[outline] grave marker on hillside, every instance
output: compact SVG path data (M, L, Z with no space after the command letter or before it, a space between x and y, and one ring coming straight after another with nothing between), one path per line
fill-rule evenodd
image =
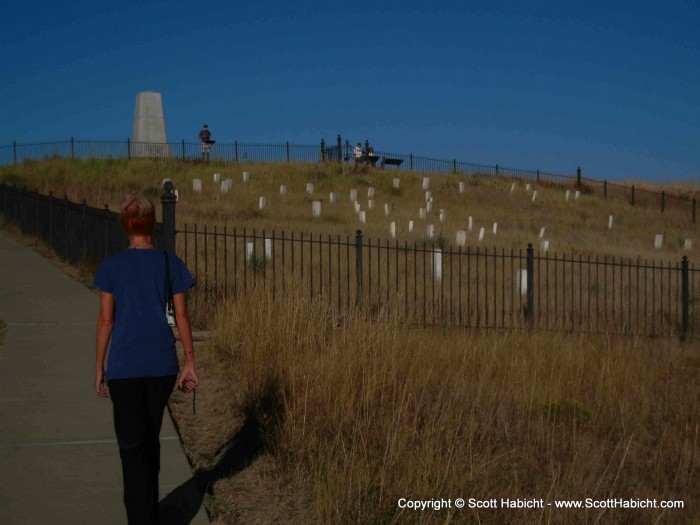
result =
M613 225L613 215L609 215L608 225L608 229L611 230Z
M462 181L460 181L459 184L459 193L464 193L465 189L465 183Z
M441 223L444 223L446 219L446 212L444 209L440 209L439 214L439 219Z
M493 224L493 235L497 235L498 225L497 221L496 223L495 221Z
M217 183L218 182L220 181L220 174L218 173L214 173L213 176L213 182Z
M434 225L432 224L428 224L426 227L426 236L429 238L434 238Z
M408 230L409 232L413 232L414 226L414 222L413 220L409 220L408 225Z
M420 208L419 211L419 218L425 220L426 218L426 209L424 208Z
M655 236L655 240L654 245L655 249L661 249L663 244L663 236L662 234L658 234Z
M442 251L439 249L434 249L431 257L432 263L432 270L433 278L439 282L442 278Z
M684 244L684 249L687 250L691 250L692 248L692 240L687 238L686 237Z
M467 233L465 230L457 230L456 235L456 244L461 247L464 247L466 243L466 239Z
M473 218L474 217L470 216L468 218L468 230L471 232L473 228Z
M478 239L480 242L483 241L484 236L485 232L485 228L481 226Z
M389 216L391 212L390 204L389 203L385 203L384 206L384 210L385 216Z
M536 200L537 196L538 193L536 189L533 193L532 198L532 199L533 204Z
M566 190L565 195L565 199L568 203L570 196L570 190Z
M358 201L357 200L357 189L351 189L350 192L350 200L354 202Z
M313 194L314 190L314 186L313 183L307 183L306 186L306 191L307 195L309 195Z
M265 238L264 241L265 251L265 255L266 259L271 260L272 258L272 253L273 239L271 238Z
M312 213L313 217L317 218L321 216L321 202L319 201L314 201L312 204Z
M393 220L391 223L390 221L390 225L389 229L391 238L395 238L396 236L396 224Z
M202 190L202 183L201 179L194 179L193 182L193 190L196 192L200 193Z
M336 202L337 198L337 196L335 192L330 192L329 195L329 201L332 205L333 204Z
M394 178L393 181L393 188L395 189L399 189L400 187L400 179L398 178Z
M539 237L541 240L544 236L545 232L545 227L541 227L539 235Z
M511 194L514 193L514 192L516 188L516 183L514 183L516 182L512 183L510 191Z
M540 245L540 249L545 252L547 252L549 248L549 240L541 240Z
M425 191L426 190L429 188L429 180L428 176L423 178L422 187Z
M371 210L374 208L374 201L370 199L367 203L367 207L370 211Z
M361 223L366 224L366 211L362 210L359 213L359 219Z
M246 242L246 260L248 263L252 263L254 258L254 242Z
M287 189L286 185L280 185L280 195L284 196L287 195Z
M431 191L426 191L425 194L425 201L427 202L431 201L432 197L432 195Z
M243 182L249 182L250 178L250 173L246 171L244 171L242 176Z
M266 209L267 207L267 201L266 197L262 196L260 196L259 199L259 209L262 210Z
M520 269L516 271L516 290L520 290L520 295L523 296L527 294L527 269Z
M368 187L367 191L367 195L368 199L373 199L375 194L375 191L373 187Z
M530 183L527 183L525 188L527 192L530 192L532 188Z

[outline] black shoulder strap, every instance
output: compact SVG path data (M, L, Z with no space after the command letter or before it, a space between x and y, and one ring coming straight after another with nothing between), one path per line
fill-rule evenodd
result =
M172 302L173 298L172 287L172 283L170 271L169 254L165 251L163 251L165 259L165 290L166 302L168 303Z

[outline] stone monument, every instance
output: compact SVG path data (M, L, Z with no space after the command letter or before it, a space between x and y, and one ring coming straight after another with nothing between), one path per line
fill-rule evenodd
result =
M136 98L133 126L132 141L130 148L130 157L168 157L172 154L167 143L162 98L161 93L146 91L138 94Z

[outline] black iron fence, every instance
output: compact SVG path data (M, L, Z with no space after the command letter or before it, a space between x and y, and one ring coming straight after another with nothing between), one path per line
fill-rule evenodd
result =
M359 230L354 237L210 228L185 224L183 229L175 230L175 200L170 183L162 197L164 223L157 223L154 238L155 245L180 254L197 280L199 293L214 299L235 298L255 288L264 287L274 295L301 286L315 299L325 301L338 315L358 308L373 320L389 314L410 323L480 328L533 329L579 333L612 333L693 338L700 336L700 270L687 260L669 262L569 255L534 251L531 245L521 250L446 246L442 241L414 243L365 238ZM73 263L94 264L128 245L116 213L48 195L0 184L0 211L8 221L16 222L24 233L41 238L63 258Z
M664 192L659 192L584 177L579 167L574 174L557 174L540 170L530 170L464 162L456 159L447 160L378 150L375 154L380 163L388 158L401 164L392 164L397 169L407 169L414 172L489 176L514 178L539 183L558 183L574 185L584 191L597 194L606 199L624 200L630 204L657 208L663 213L670 211L680 212L694 223L697 219L697 206L696 197L689 195L674 195ZM127 159L143 157L170 158L192 161L202 160L202 143L189 142L152 143L125 141L71 140L64 141L0 146L0 165L17 164L25 161L58 158L86 159L91 158L114 158ZM240 142L226 143L217 142L210 147L208 160L216 162L355 162L352 146L339 135L332 144L322 140L319 145L279 144L264 144ZM370 146L366 142L365 151Z

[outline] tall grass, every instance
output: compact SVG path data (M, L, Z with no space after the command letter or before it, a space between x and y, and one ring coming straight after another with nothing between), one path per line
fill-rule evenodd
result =
M700 515L696 505L700 497L700 406L697 402L700 379L700 358L696 350L671 341L568 337L560 335L408 329L397 321L369 324L356 315L336 320L320 302L311 302L304 293L291 292L282 300L270 301L262 290L220 308L215 324L213 352L225 370L242 384L245 411L261 428L267 444L285 474L312 491L317 523L401 524L406 523L630 523L685 523ZM654 510L565 511L547 507L542 510L449 510L420 512L398 509L397 499L498 498L576 499L637 498L685 500L686 510Z

